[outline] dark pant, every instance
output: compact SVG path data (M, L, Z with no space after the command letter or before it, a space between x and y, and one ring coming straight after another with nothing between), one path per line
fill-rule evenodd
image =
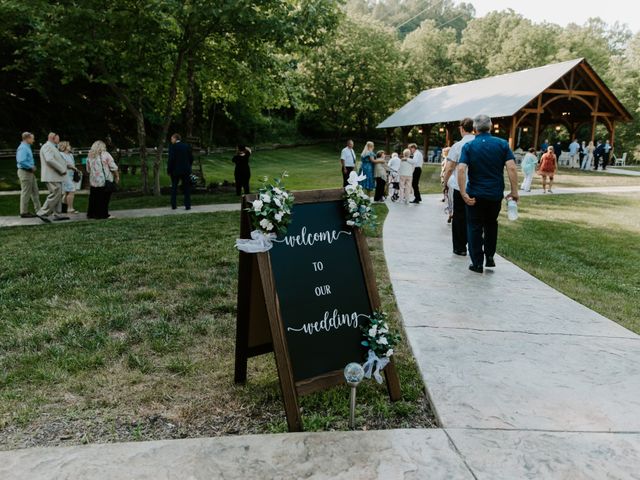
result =
M190 174L185 174L181 175L171 175L171 207L176 210L177 206L177 199L178 185L181 181L184 197L184 205L186 209L191 209L191 189Z
M343 178L343 187L346 187L348 183L347 181L350 174L354 169L354 167L345 167L344 170L341 171Z
M416 167L413 172L412 186L414 194L414 201L418 202L421 201L421 197L419 189L419 183L422 171L422 167Z
M452 231L452 236L453 250L459 252L466 252L467 248L467 232L466 209L466 205L459 191L459 190L454 189L453 194L453 208Z
M384 194L386 183L386 181L382 178L376 177L375 180L376 181L376 185L374 197L374 201L382 201Z
M240 196L243 189L245 195L250 193L249 183L250 185L250 171L235 171L234 176L235 180L236 194Z
M88 218L101 219L109 218L109 213L108 208L112 192L106 191L105 187L90 187L90 193L88 202L87 215Z
M485 257L490 258L495 255L498 231L498 217L502 204L502 199L494 200L476 198L476 204L473 206L466 205L466 209L468 245L472 264L477 267L481 267Z

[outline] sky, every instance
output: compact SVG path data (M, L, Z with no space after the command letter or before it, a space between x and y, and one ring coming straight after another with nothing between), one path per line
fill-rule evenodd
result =
M512 9L525 17L537 22L546 21L555 23L564 26L570 23L582 24L590 17L599 17L608 23L612 24L616 21L627 24L634 33L640 31L640 3L636 0L522 0L509 1L505 0L465 0L469 3L473 4L478 16L483 16L490 11L497 10Z

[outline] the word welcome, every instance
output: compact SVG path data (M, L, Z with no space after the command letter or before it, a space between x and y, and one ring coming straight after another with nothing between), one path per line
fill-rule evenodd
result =
M292 247L305 246L312 246L317 243L326 243L331 244L339 239L340 235L343 234L351 235L351 232L343 231L329 230L311 233L307 233L306 227L302 227L299 235L289 235L284 237L283 239L275 240L273 241L280 243L284 243L288 246Z

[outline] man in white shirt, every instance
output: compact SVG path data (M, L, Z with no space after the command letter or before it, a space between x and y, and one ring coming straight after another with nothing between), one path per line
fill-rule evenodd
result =
M574 138L572 143L569 146L570 165L569 163L570 168L574 168L579 167L579 157L580 145L578 142L577 138Z
M421 203L421 195L419 189L419 183L421 175L424 162L424 158L422 152L417 149L417 145L415 143L411 143L409 146L411 153L411 157L414 161L414 168L412 182L412 186L414 194L414 198L411 203L417 204Z
M462 138L451 147L448 153L444 176L445 192L448 193L453 189L453 208L452 233L453 253L462 256L466 256L467 250L467 228L465 203L461 195L456 173L455 173L462 149L465 144L475 139L473 132L473 120L470 118L465 118L460 123L459 130Z
M343 178L343 187L346 187L348 183L347 182L349 175L355 168L356 162L356 158L355 153L353 149L354 144L352 140L348 140L346 147L342 149L340 157L341 169L342 174Z

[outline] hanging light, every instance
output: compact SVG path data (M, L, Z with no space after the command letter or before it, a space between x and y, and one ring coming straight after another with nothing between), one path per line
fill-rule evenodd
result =
M561 129L561 125L560 127L559 125L555 127L556 132L557 131L560 131Z
M419 127L418 130L419 133L422 134L423 134L423 128L421 127Z
M440 133L442 133L446 130L442 127L440 127L439 130Z
M526 133L527 131L528 133L528 127L525 127L521 130Z

